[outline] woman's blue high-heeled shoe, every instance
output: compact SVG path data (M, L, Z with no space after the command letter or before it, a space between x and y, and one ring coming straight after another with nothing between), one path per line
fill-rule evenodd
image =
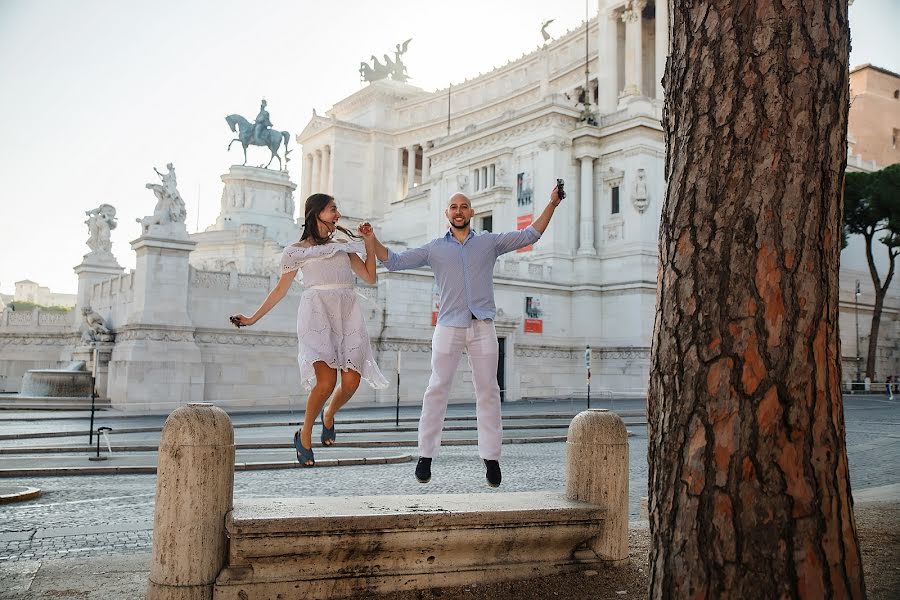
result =
M336 438L335 425L334 421L331 428L326 427L324 421L324 410L321 415L322 429L321 438L321 442L323 446L330 446L334 445Z
M300 433L298 430L294 435L294 444L296 449L297 459L300 464L304 467L311 467L315 466L315 460L312 448L306 449L308 448L303 447L300 437ZM312 464L308 464L309 461Z

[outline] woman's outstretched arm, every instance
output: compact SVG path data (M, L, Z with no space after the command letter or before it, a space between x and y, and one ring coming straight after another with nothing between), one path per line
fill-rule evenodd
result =
M233 324L237 327L253 325L282 300L287 293L296 275L296 270L283 273L278 283L269 293L263 302L253 315L248 317L241 314L233 315L230 319Z

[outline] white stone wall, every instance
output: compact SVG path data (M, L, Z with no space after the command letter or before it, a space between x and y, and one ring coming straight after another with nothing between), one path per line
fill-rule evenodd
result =
M22 377L29 369L59 368L66 365L71 358L71 351L79 337L73 330L74 316L72 312L51 312L38 309L30 311L14 311L7 309L0 314L0 392L11 393L20 391Z

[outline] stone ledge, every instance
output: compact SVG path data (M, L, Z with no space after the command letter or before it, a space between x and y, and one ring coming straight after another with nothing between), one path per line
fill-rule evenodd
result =
M225 521L230 541L227 567L217 576L214 599L295 597L320 598L433 586L448 586L476 579L486 582L577 570L603 562L590 548L589 542L602 532L606 518L605 510L587 503L570 500L561 494L545 492L384 496L237 500Z
M555 522L597 519L602 520L604 511L587 503L567 499L561 494L549 492L511 492L490 494L449 494L282 498L235 500L233 509L226 520L226 529L232 535L251 535L289 533L325 533L340 529L352 530L371 527L401 529L409 526L417 530L423 527L436 528L456 525L466 527L481 525L495 527L526 522Z

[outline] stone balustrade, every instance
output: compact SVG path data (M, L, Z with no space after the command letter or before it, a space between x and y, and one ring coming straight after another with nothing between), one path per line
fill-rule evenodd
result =
M25 311L15 311L8 308L0 314L0 330L27 330L36 332L70 330L76 325L75 317L72 311L49 311L38 308Z

